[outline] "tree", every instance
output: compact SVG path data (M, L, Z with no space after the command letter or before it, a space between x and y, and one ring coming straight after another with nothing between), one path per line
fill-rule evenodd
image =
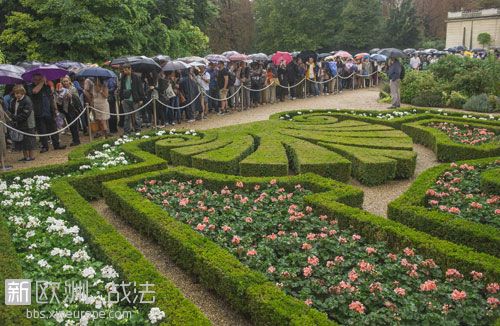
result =
M492 41L492 38L490 34L485 32L481 33L477 36L478 43L479 42L485 49L485 47L490 45Z
M342 11L342 26L336 38L337 43L341 48L351 50L365 50L379 45L381 37L382 25L381 5L380 0L349 0Z
M385 24L384 42L386 46L401 48L412 48L417 47L421 39L420 24L419 18L417 16L415 7L412 0L403 0L399 3L392 4L389 9L389 16Z

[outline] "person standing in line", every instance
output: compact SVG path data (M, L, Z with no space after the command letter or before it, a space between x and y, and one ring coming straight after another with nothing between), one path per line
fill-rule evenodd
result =
M402 66L397 58L391 58L391 63L388 70L388 75L390 82L390 87L392 100L392 104L390 108L391 109L400 107L400 88L401 80Z
M286 64L286 75L282 75L283 82L284 81L286 81L286 84L281 83L282 81L281 79L280 81L281 85L286 86L288 86L289 95L292 100L295 100L297 97L297 88L295 85L298 81L299 83L300 74L299 67L297 62L294 58L287 66ZM302 84L297 87L301 88ZM280 64L280 67L282 67L282 64Z
M227 99L229 83L229 73L228 69L224 66L224 62L220 60L219 65L219 71L217 77L217 83L219 90L220 106L220 110L219 114L222 115L226 113L227 109L228 102Z
M120 98L122 102L122 106L124 113L129 113L139 108L143 103L145 94L142 82L138 76L132 73L132 68L128 63L123 66L123 75L120 84ZM130 126L132 123L130 114L125 115L124 120L124 130L125 134L130 134L132 127L134 127L136 133L141 131L141 116L140 112L134 112L135 120L135 126Z
M83 107L79 97L78 92L71 82L70 78L67 76L61 80L63 89L67 92L61 92L57 101L58 109L65 117L68 124L75 120L82 111ZM78 123L76 122L69 127L72 137L72 142L69 146L76 146L80 144L79 134L78 127Z
M113 78L108 78L106 81L106 87L107 85L109 95L108 96L108 101L109 105L110 113L116 114L117 112L116 98L115 94L117 89L117 82L115 77L111 77ZM108 120L109 126L109 133L113 134L118 132L118 116L114 115L110 115L109 122Z
M419 70L421 65L421 61L417 54L415 53L410 60L410 64L411 68L415 70Z
M98 77L92 91L93 91L93 95L94 107L97 110L94 110L94 116L98 126L98 130L95 136L97 138L103 135L107 138L108 136L108 121L110 117L110 111L108 99L109 91L105 82L101 77Z
M206 119L208 114L209 108L208 106L209 100L207 96L209 93L210 73L206 70L205 66L200 66L200 70L197 79L198 84L201 88L200 90L204 92L200 95L202 108L202 119Z
M33 77L33 86L30 93L36 122L35 125L39 134L43 134L55 132L57 131L55 119L55 102L52 89L49 87L45 77L39 74L35 74ZM51 136L52 144L55 150L65 149L66 145L60 145L58 133ZM45 136L40 138L41 146L40 154L49 151L48 141L48 137Z
M13 90L15 96L14 100L11 101L9 110L12 121L13 120L15 128L23 132L33 134L35 133L35 116L32 101L26 94L25 88L21 85L16 85ZM16 142L16 147L23 151L23 158L19 160L23 162L32 161L34 160L35 138L34 136L22 135L22 138Z

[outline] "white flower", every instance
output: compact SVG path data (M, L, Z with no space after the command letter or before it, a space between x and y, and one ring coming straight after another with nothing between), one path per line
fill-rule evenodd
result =
M110 148L110 145L108 144L104 144L102 147L105 149Z
M86 261L90 259L90 258L86 251L81 249L77 251L71 257L73 261L78 262Z
M49 269L51 267L46 260L42 259L43 260L39 260L37 264L41 267L44 268Z
M26 233L26 238L28 239L34 236L35 236L35 231L31 230Z
M31 254L30 254L26 256L26 259L29 260L34 260L34 256Z
M59 323L62 323L64 320L66 315L65 312L61 311L54 313L53 315L54 319Z
M29 249L31 250L37 248L38 247L36 243L31 244L28 248Z
M150 322L154 324L158 322L164 318L165 317L165 313L158 308L156 307L153 308L152 307L148 315Z
M91 166L89 165L83 165L78 168L81 170L86 170L91 169Z
M117 272L114 270L112 266L107 265L101 269L101 273L104 278L113 279L111 278L116 278L119 276Z
M82 276L86 278L92 278L94 277L96 273L94 268L92 267L86 267L81 273Z
M111 292L115 292L117 291L116 284L113 282L109 282L105 284L105 287L106 291Z
M31 216L29 216L28 219L28 221L26 225L26 228L35 228L39 226L40 226L40 220L38 218Z
M84 238L80 236L75 236L73 239L73 243L76 244L82 243L84 242Z
M70 250L66 249L55 248L53 249L52 249L50 253L52 257L53 256L61 256L59 257L71 256L71 254Z
M88 326L89 321L93 319L93 317L91 313L90 312L86 312L80 319L79 324L81 326Z
M73 266L69 265L63 265L63 271L65 271L72 270L73 268Z

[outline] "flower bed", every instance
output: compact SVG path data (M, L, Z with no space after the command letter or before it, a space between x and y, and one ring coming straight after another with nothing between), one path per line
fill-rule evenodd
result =
M437 123L432 123L428 124L428 126L436 129L448 135L449 138L458 143L470 145L480 145L482 144L500 140L499 136L495 135L495 133L484 128L480 128L474 127L468 125L458 126L452 123L444 122Z
M213 192L204 188L202 180L187 182L149 180L137 186L137 191L166 209L170 214L233 253L245 264L265 274L284 291L329 314L331 318L346 324L389 323L462 322L470 324L487 324L498 316L499 293L497 283L486 284L481 280L482 274L477 272L465 276L455 269L450 269L444 274L432 260L419 256L410 247L400 252L390 252L385 242L369 243L349 229L340 229L335 221L323 215L316 215L312 208L305 205L303 197L311 193L298 185L292 192L287 192L273 181L261 190L257 185L253 191L244 190L241 182L236 183L236 191L225 187L219 192Z
M465 164L458 165L454 163L451 164L452 170L447 171L440 176L436 181L435 185L428 189L426 193L427 203L428 207L432 209L450 213L460 218L489 225L500 228L500 198L499 194L487 193L483 192L481 185L481 173L500 167L500 161L498 161L482 166L477 166Z

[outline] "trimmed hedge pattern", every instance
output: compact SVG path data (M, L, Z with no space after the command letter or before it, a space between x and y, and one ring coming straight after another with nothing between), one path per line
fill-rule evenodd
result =
M438 177L451 168L449 164L443 164L426 171L418 177L411 187L404 194L394 201L389 204L388 211L388 218L416 229L446 240L454 242L458 244L466 245L479 251L498 257L500 257L500 230L494 227L455 217L453 214L427 209L425 206L426 191L434 184ZM492 184L498 187L499 176L498 169L494 169L487 173L485 179L494 181L485 183L490 190ZM458 162L459 165L465 163L472 165L477 165L486 164L499 159L500 157L469 161Z

